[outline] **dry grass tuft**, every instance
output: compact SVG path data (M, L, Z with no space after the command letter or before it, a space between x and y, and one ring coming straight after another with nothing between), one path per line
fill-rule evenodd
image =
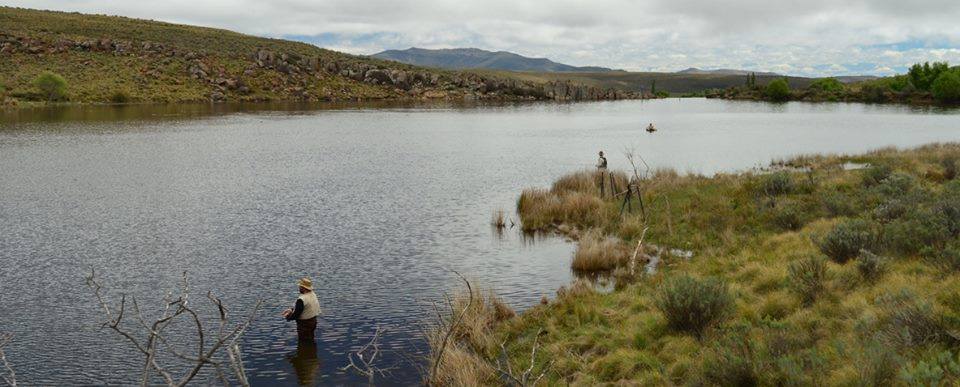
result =
M434 329L426 334L431 351L431 362L440 364L431 364L431 369L436 365L434 374L429 376L434 385L473 386L497 384L498 379L495 367L487 360L496 350L498 343L493 331L498 324L514 317L516 313L491 291L485 291L472 287L470 293L464 291L454 296L449 302L448 308L451 312L443 317ZM444 337L449 337L444 348ZM438 361L436 353L440 353Z
M507 219L504 209L499 209L493 212L491 222L491 226L495 228L500 229L507 227Z
M521 219L522 226L525 231L543 231L568 222L593 224L602 219L602 213L603 202L598 196L580 192L568 191L558 194L542 189L525 189L518 200L517 208Z
M578 244L571 266L573 270L587 272L612 270L627 263L632 253L627 245L620 239L616 237L602 234L596 231L590 231L582 236Z

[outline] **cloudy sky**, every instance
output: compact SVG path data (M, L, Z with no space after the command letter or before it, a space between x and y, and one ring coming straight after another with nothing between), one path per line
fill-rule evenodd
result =
M798 0L794 1L758 0L711 1L703 0L541 0L197 0L137 1L121 0L45 0L11 1L0 0L0 4L35 8L107 14L219 27L256 35L301 40L332 49L357 54L371 54L386 49L472 47L515 52L527 56L544 57L574 65L597 65L637 71L677 71L688 67L711 68L739 68L796 75L890 74L903 71L912 62L943 59L960 65L960 0Z

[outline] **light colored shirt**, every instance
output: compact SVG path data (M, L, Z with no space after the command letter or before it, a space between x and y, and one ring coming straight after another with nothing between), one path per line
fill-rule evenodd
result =
M318 316L321 312L319 301L317 297L315 292L312 291L308 293L302 294L297 298L303 303L303 310L298 317L299 320L306 320Z

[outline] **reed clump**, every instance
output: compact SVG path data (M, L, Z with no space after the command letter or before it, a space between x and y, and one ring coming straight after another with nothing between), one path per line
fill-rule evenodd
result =
M502 229L507 227L507 216L504 210L498 208L493 214L491 220L491 226L497 229Z
M439 321L426 334L431 353L429 385L455 385L459 386L496 384L499 376L494 366L488 359L495 355L499 344L492 330L499 324L515 316L515 312L491 291L486 291L473 286L454 295L443 309L446 313L438 317Z
M596 196L591 194L573 191L566 191L558 194L544 189L527 189L522 192L517 206L523 230L528 231L545 231L564 224L579 226L588 226L596 224L603 219L604 204L603 200Z
M584 272L607 271L625 265L628 261L632 252L630 248L623 241L617 237L603 234L597 230L592 230L581 237L577 245L571 266L572 270Z

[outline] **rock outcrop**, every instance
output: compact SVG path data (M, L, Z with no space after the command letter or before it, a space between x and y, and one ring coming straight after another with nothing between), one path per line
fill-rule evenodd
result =
M332 90L318 86L318 80L339 77L364 85L381 89L383 98L450 98L572 101L639 98L643 95L621 90L599 88L568 82L538 82L496 77L469 72L435 71L402 64L345 55L336 57L310 56L292 52L275 52L263 47L237 57L244 62L242 70L232 70L223 64L224 58L197 51L189 51L158 42L113 40L108 38L80 40L61 38L50 41L0 33L0 58L7 55L22 54L39 56L67 54L73 51L95 52L107 55L136 57L147 64L141 75L146 78L157 79L174 64L179 64L188 82L200 82L207 87L209 99L215 102L258 99L260 95L279 96L283 99L311 101L340 99L349 94L349 90Z

